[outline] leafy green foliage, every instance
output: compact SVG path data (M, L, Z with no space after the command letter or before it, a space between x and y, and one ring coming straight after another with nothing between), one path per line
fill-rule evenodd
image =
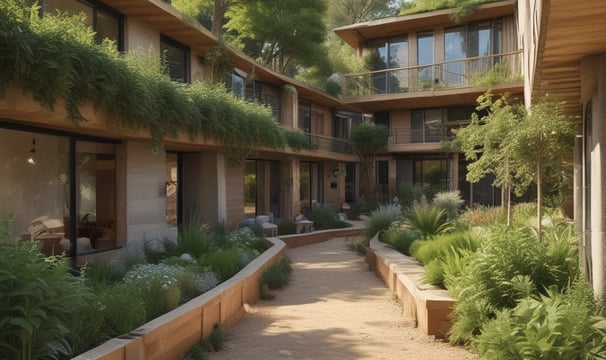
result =
M18 244L8 234L8 230L4 229L0 233L0 310L0 358L29 360L43 358L55 359L72 355L74 347L79 347L70 336L70 321L75 319L72 313L87 310L87 305L93 302L93 293L85 286L84 282L68 273L68 263L62 258L43 258L34 244ZM7 227L6 221L2 226Z
M108 125L134 130L148 129L156 145L166 138L174 138L180 133L188 134L193 140L198 136L215 139L225 145L231 160L243 159L254 146L261 145L272 148L282 148L285 143L285 134L273 117L269 109L264 106L239 100L222 86L213 86L203 83L189 85L173 83L163 71L158 59L147 53L130 53L123 57L109 45L94 45L92 31L85 25L83 17L71 17L64 15L39 17L37 6L27 8L17 0L0 3L0 67L5 70L0 75L0 93L5 92L11 84L18 86L25 92L31 93L34 99L44 107L53 110L58 102L63 101L68 118L75 122L87 121L79 110L82 104L91 103L96 110L103 111Z
M424 195L422 186L418 185L414 185L407 183L403 182L398 185L397 190L397 196L399 200L399 204L405 208L403 209L408 209L413 206L414 203L420 201Z
M596 359L606 357L606 333L602 330L593 326L599 319L593 317L593 297L588 285L584 287L577 285L564 294L557 291L547 291L546 295L533 296L520 301L515 308L502 310L498 312L495 319L487 322L481 334L474 340L474 344L483 358L500 359Z
M230 19L224 27L236 33L240 42L253 40L262 44L261 51L258 55L263 63L274 66L275 70L286 74L295 70L298 65L311 66L318 62L318 58L326 58L326 50L323 44L326 34L326 28L323 19L326 9L326 2L319 0L312 0L303 2L296 0L256 0L243 2L236 7L231 8L228 15Z
M381 232L388 229L396 222L401 221L401 211L399 207L394 205L383 205L375 210L373 210L368 218L364 231L364 233L368 238L372 238L377 234L381 234ZM380 239L383 236L379 235Z
M287 219L282 219L277 222L278 230L278 234L280 235L284 235L295 234L296 232L296 224L294 221Z
M536 234L528 228L517 228L495 227L485 236L478 254L468 265L466 271L448 281L449 290L458 301L454 309L454 322L450 332L451 340L457 342L468 342L479 333L487 320L493 318L498 310L515 307L518 301L530 295L545 294L547 289L563 290L577 278L579 274L574 232L570 227L555 226L546 230L543 242L538 241Z
M416 231L408 229L403 229L398 226L393 226L383 232L382 241L388 244L398 251L406 255L411 255L409 250L412 243L420 238L420 234Z
M462 269L458 268L462 259L475 253L479 247L480 240L474 233L459 231L452 233L439 235L431 240L422 242L415 251L414 257L425 265L425 269L423 281L427 283L443 287L446 276L446 269L449 268L451 273L459 274ZM454 263L449 265L449 261Z
M451 16L451 19L456 22L460 21L464 18L472 13L479 4L494 2L501 0L413 0L415 1L404 2L399 15L406 15L444 9L457 9Z
M303 133L298 131L286 131L285 134L286 138L286 142L294 151L309 150L315 150L316 148L312 143L310 138Z
M208 232L201 229L199 225L194 223L190 223L180 226L179 231L176 250L178 254L182 254L186 253L191 255L196 258L213 251L216 246L212 237Z
M282 288L287 285L290 279L289 277L292 272L292 262L288 256L283 256L277 263L269 267L262 273L261 280L261 285L265 284L271 289L278 289Z
M351 227L352 225L339 219L337 212L333 208L325 206L321 206L319 207L313 207L306 212L307 219L314 222L314 230L334 229Z
M464 201L461 197L459 189L454 191L440 192L435 195L432 201L433 205L440 209L444 210L447 218L450 222L456 220L459 216L459 212L461 208L464 203Z
M441 233L449 231L452 228L452 224L447 220L446 211L424 201L422 201L414 204L410 210L407 221L411 228L420 232L422 237L425 239L430 238Z
M354 144L360 153L364 154L373 153L385 147L388 143L389 129L383 125L377 125L371 122L364 122L352 129L351 140Z
M118 283L100 292L97 296L104 307L103 313L105 320L100 334L102 338L108 339L126 334L143 324L147 321L145 302L137 288L131 287L123 283Z

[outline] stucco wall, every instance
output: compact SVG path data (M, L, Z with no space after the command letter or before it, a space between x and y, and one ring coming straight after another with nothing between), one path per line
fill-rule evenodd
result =
M166 200L165 189L166 179L165 158L164 151L153 155L151 142L128 141L126 145L126 212L127 236L128 242L134 242L150 240L159 240L165 237L176 239L176 228L166 225Z

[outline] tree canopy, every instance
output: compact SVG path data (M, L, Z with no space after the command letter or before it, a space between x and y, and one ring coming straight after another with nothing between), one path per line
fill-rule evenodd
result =
M282 73L294 74L294 70L299 65L310 67L314 65L318 59L326 56L326 50L323 44L326 37L326 27L323 21L326 9L325 0L310 0L306 1L292 0L251 0L241 3L229 11L229 19L225 26L229 30L235 32L240 40L253 40L261 43L259 58L261 62Z

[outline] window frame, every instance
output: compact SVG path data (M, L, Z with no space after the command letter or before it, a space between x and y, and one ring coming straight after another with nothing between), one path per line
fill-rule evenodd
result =
M191 83L191 52L190 47L178 41L163 34L160 34L160 55L162 60L167 60L163 58L163 51L162 47L165 45L175 48L175 49L183 51L183 64L184 68L183 70L184 74L184 78L182 80L180 79L173 78L170 73L170 69L167 69L172 81L186 83Z

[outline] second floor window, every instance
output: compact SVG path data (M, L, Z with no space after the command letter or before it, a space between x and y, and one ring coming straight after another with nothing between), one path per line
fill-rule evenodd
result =
M166 71L173 81L182 82L190 82L190 62L189 60L190 52L187 46L165 36L161 35L160 42L160 46L161 54Z
M226 82L225 84L227 89L231 91L235 96L242 99L245 95L245 81L244 77L238 75L233 73L226 73Z
M83 13L86 17L86 21L87 25L91 26L95 32L95 42L99 44L106 40L110 40L114 42L118 50L123 50L123 16L114 10L91 1L71 0L42 0L40 3L43 13L55 14L58 12L74 15Z

